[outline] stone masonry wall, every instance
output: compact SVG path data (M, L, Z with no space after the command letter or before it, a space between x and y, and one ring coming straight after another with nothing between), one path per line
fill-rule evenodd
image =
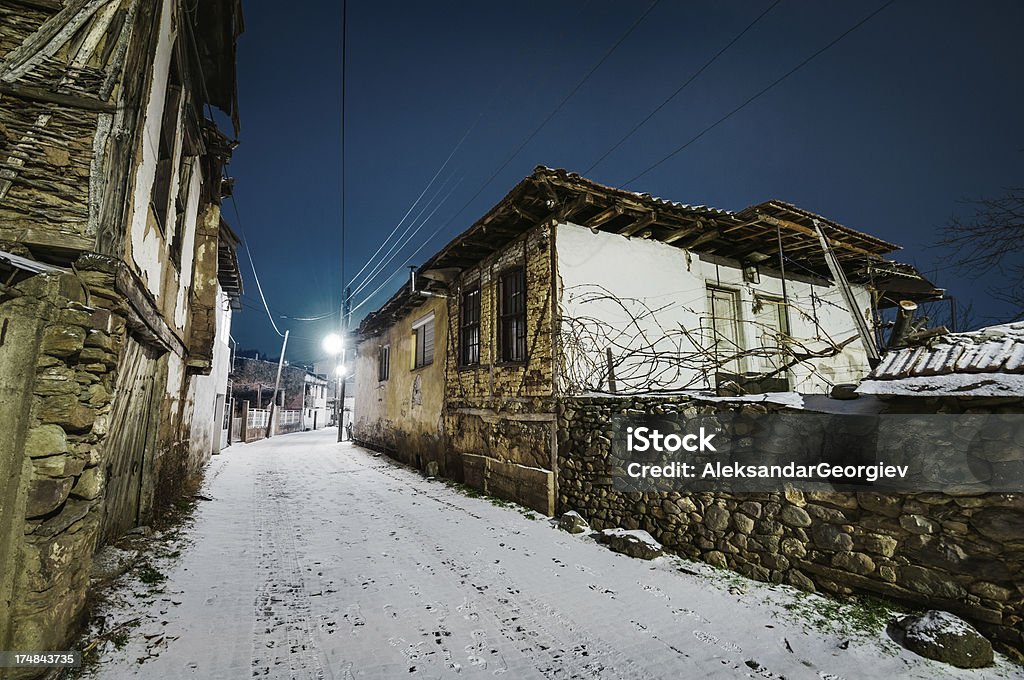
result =
M12 568L13 584L6 621L0 620L0 648L28 650L65 649L84 608L91 561L102 516L104 480L100 454L111 407L114 370L125 329L123 318L109 311L85 304L89 299L81 281L71 274L43 273L17 285L19 296L0 305L0 323L27 326L37 324L41 332L38 346L20 348L17 359L34 365L27 429L15 433L14 452L21 457L22 470L20 488L14 498L3 498L3 512L22 512L22 530L6 550L5 570Z
M447 380L443 421L445 434L452 450L461 456L465 483L500 497L514 498L544 513L553 512L554 498L553 446L554 436L554 361L552 323L553 296L552 229L543 225L534 228L464 274L451 287L447 328L436 329L447 334ZM499 281L503 272L514 267L525 267L526 295L527 361L518 364L500 360L499 335ZM474 366L459 365L459 333L461 292L474 286L480 286L480 362Z
M968 619L1006 651L1024 651L1024 494L949 495L936 493L892 494L858 492L700 493L649 493L616 491L612 485L611 416L631 412L680 413L688 417L746 409L761 412L782 407L695 402L686 397L564 398L560 405L558 427L559 511L577 510L597 529L620 527L646 530L673 552L764 581L789 584L808 591L819 590L835 594L870 593L913 604L948 610ZM984 410L998 412L1004 407L992 406Z

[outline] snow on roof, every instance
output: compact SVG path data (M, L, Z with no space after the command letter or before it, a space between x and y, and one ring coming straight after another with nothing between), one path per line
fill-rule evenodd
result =
M926 345L904 348L886 354L882 361L860 385L857 391L864 394L957 396L1024 396L1024 321L987 327L977 331L939 336Z

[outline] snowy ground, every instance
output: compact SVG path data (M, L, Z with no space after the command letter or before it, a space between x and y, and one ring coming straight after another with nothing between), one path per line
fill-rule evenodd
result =
M185 538L157 545L164 556L121 580L99 612L104 630L122 626L101 649L100 662L85 673L95 678L484 678L790 678L969 678L1018 677L1019 670L1001 661L997 669L959 671L919 658L893 644L882 631L866 632L834 620L862 615L817 597L759 583L669 556L648 563L613 553L586 536L573 536L553 528L546 518L470 496L349 444L335 444L336 430L289 435L229 449L213 460L197 514Z

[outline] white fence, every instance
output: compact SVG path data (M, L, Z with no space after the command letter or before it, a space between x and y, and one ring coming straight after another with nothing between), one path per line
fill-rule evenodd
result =
M253 428L266 427L269 421L269 411L265 409L249 409L247 419L247 428Z

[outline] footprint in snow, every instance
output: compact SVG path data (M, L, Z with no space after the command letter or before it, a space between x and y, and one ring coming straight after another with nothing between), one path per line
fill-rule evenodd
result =
M727 651L740 652L743 650L737 645L727 641L723 641L713 634L698 630L694 632L694 636L699 640L703 642L717 646Z
M656 597L668 599L668 597L666 593L656 586L641 583L642 587L644 591L649 593Z
M709 620L697 612L686 608L673 610L673 614L677 617L683 615L693 618L705 624L709 624L711 620Z
M348 607L343 617L346 620L354 627L362 626L365 625L365 620L361 615L359 604L353 604Z

